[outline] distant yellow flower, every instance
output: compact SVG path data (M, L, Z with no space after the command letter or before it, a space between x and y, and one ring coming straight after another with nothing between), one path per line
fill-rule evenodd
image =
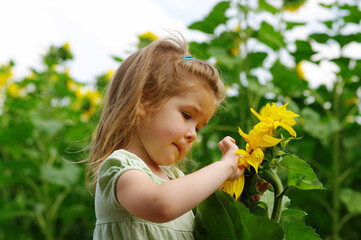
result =
M304 80L306 80L305 77L304 71L302 65L303 65L305 61L300 61L296 66L296 72L299 77L300 78Z
M114 70L109 70L105 75L107 81L109 82L111 79L114 73Z
M83 88L79 85L77 85L74 92L76 97L76 98L80 99L84 98L85 94L85 92L84 88Z
M356 104L358 102L358 98L357 97L353 97L345 101L345 105L347 106L350 106Z
M230 50L230 54L233 56L237 56L240 52L239 47L235 47Z
M8 66L2 65L0 69L0 87L5 86L5 85L7 82L12 76L12 72L10 67Z
M80 119L82 122L88 122L91 116L92 115L90 111L85 111L81 114Z
M36 79L36 76L34 72L32 72L29 76L25 77L32 80Z
M282 1L284 2L283 10L290 11L290 12L294 12L298 10L299 8L305 4L307 0L286 0Z
M69 91L77 91L75 90L79 87L78 86L73 80L69 79L66 84Z
M8 90L7 88L9 95L10 93L10 96L14 98L18 98L25 95L25 90L21 88L16 84L14 83L12 83L8 85Z
M70 46L69 42L67 42L62 46L68 51L70 51Z
M64 74L69 77L70 75L70 70L67 66L64 70Z
M53 73L51 73L49 79L50 77L50 81L54 83L58 80L58 78L57 74ZM55 72L55 67L54 70ZM53 66L55 66L54 64Z
M100 104L101 102L101 95L98 91L88 90L85 94L84 96L89 99L90 102L92 106L95 106Z
M144 39L148 39L152 41L154 41L158 39L158 36L153 33L149 31L148 31L144 33L139 36L139 37Z
M68 89L74 92L76 97L76 101L72 104L72 108L75 110L81 110L82 112L80 118L83 122L87 122L90 118L90 117L96 113L98 107L102 101L102 96L97 90L93 90L87 87L77 84L71 80L70 79L67 83L67 85Z
M235 28L234 27L234 32L236 32L236 33L240 32L241 28L240 30L240 24L237 24Z

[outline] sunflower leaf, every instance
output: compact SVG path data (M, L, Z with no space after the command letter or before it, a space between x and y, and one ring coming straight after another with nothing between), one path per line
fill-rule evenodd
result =
M308 163L301 159L297 157L292 155L287 155L279 164L287 169L287 187L295 187L304 190L323 189L322 183L318 179L316 175L313 170Z
M312 227L307 226L303 223L286 222L284 225L285 237L286 240L321 240L318 235Z
M197 207L194 232L195 239L232 239L253 240L264 239L281 240L283 237L283 231L279 224L263 216L256 216L250 213L249 209L239 202L235 200L228 194L221 191L217 191L213 194Z

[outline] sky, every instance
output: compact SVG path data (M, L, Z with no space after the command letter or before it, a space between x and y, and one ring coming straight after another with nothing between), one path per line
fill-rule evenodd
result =
M160 36L168 35L166 30L178 30L189 40L201 40L206 37L199 32L187 30L187 26L196 21L202 20L220 0L134 0L128 1L120 0L0 0L0 29L1 33L0 42L0 64L5 64L11 59L15 62L14 73L15 78L22 78L30 73L30 67L37 69L41 67L42 57L51 45L59 46L69 41L71 51L74 57L68 64L71 76L76 80L82 82L91 82L99 75L118 67L119 63L112 59L111 55L126 57L136 49L137 35L150 31ZM309 22L328 19L331 13L323 11L315 5L317 1L328 1L326 0L308 0L306 4L295 13L288 13L289 18L295 20L305 20L306 15ZM305 68L309 74L309 78L315 78L311 82L316 86L323 82L332 87L333 76L332 71L336 71L335 67L325 64L318 66L310 64L305 64ZM300 38L308 36L310 29L293 32L289 37L296 36ZM331 57L338 50L328 47L319 51ZM350 53L361 52L361 47L356 50L350 51Z
M199 34L187 30L187 26L193 22L203 19L219 0L184 0L180 1L174 0L133 0L129 1L111 0L0 0L0 27L1 31L0 44L0 64L5 64L11 59L15 62L14 73L15 77L21 77L30 73L29 67L40 68L41 58L51 45L61 45L68 41L74 58L69 64L70 74L77 80L81 82L91 81L97 76L111 69L115 69L119 64L112 59L111 55L125 57L129 55L129 51L135 50L138 35L150 30L160 36L167 35L167 30L178 30L188 39L198 39L203 37Z

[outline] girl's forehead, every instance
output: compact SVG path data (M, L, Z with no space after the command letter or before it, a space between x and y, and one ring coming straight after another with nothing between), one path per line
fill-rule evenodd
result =
M181 104L188 105L192 108L195 109L193 110L200 113L200 114L208 116L210 118L213 114L217 107L217 102L213 92L210 88L206 87L194 87L187 89L176 95L180 98Z

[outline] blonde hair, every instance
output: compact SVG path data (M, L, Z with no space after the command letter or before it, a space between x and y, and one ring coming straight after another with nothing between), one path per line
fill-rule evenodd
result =
M214 93L214 97L217 105L223 100L225 93L223 82L220 80L218 72L212 65L205 61L196 59L183 59L182 56L189 56L188 45L182 36L178 37L173 36L154 41L146 47L134 53L124 60L114 75L110 83L106 92L104 105L100 120L94 133L90 146L90 153L88 160L86 179L87 185L89 190L96 185L98 171L101 165L110 154L117 149L126 148L132 140L133 133L138 125L139 117L137 112L141 103L147 111L154 111L160 108L169 98L186 89L191 87L206 86Z

